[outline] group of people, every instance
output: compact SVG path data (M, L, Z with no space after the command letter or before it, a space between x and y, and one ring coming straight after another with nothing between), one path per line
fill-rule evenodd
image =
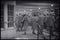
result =
M53 27L54 27L54 16L50 14L47 15L50 17L46 17L46 14L45 16L44 14L45 17L41 17L41 14L39 15L34 14L34 15L30 17L29 15L25 14L21 15L21 13L18 17L17 15L16 24L15 22L17 29L17 31L20 31L20 28L22 31L23 26L25 31L24 34L26 34L26 28L27 30L28 26L32 26L32 30L33 32L31 33L35 34L35 30L39 31L38 30L40 31L37 33L42 34L44 28L45 29L50 30L51 28L51 32ZM53 32L50 33L53 34Z

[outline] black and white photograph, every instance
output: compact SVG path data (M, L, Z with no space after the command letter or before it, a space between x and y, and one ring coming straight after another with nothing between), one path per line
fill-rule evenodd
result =
M1 0L1 11L0 15L1 13L0 19L1 17L0 21L1 19L1 29L0 27L1 31L1 38L0 39L17 39L15 40L22 39L20 40L24 39L31 40L29 39L34 39L39 40L37 39L41 40L40 39L46 40L44 39L49 40L55 39L53 40L58 39L59 39L59 0L54 1L52 0L53 1L49 0L51 1L46 0L48 1L43 0L45 1L41 0L37 1L38 0L34 1L33 0L31 1L24 1L16 0L18 1L14 0L9 0L11 1L7 0Z

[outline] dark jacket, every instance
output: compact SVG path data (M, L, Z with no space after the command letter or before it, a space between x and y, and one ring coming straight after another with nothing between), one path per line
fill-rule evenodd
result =
M39 25L43 25L44 23L44 17L39 17L38 23Z
M15 23L17 27L22 27L23 17L22 16L18 16L16 19L16 23Z
M54 26L54 19L52 17L48 17L46 23L47 26Z

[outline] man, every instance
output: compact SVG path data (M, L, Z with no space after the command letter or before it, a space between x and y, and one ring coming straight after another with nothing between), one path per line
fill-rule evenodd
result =
M44 26L44 17L45 16L41 15L40 14L39 19L37 23L39 24L39 33L42 34Z
M20 13L19 17L18 15L16 21L17 19L17 24L16 22L17 26L16 24L17 30L18 31L20 31L21 28L22 31L22 27L23 17Z
M15 21L16 29L18 25L18 15L16 15Z
M53 14L49 14L49 17L47 19L46 24L48 28L47 28L50 32L51 35L49 36L53 35L54 23L54 19L52 15Z
M39 16L32 16L31 21L32 30L33 32L31 33L36 34L35 32L37 29L38 23L37 25L38 17Z
M32 20L32 30L33 32L31 33L35 34L35 30L37 29L37 24L35 20Z
M24 19L23 23L24 31L25 31L24 33L26 36L26 32L28 25L28 15L26 14L23 15Z

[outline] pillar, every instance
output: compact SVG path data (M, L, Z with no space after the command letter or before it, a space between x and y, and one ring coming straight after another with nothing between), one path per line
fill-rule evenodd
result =
M8 14L7 9L7 4L5 2L4 9L4 28L7 29L8 27L8 17L7 14L8 16L7 12Z

